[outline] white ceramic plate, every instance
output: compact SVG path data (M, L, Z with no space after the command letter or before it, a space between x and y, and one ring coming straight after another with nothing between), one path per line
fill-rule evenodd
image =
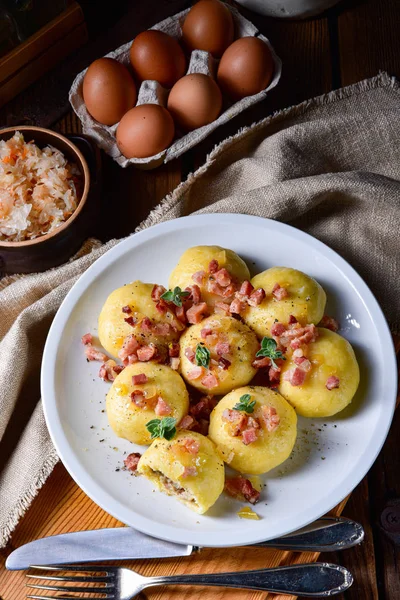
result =
M46 420L54 443L64 464L77 483L98 505L123 522L153 536L176 542L207 546L229 546L254 543L284 535L305 525L327 512L350 493L371 467L386 438L393 415L397 387L395 357L391 336L380 308L367 286L352 268L337 254L320 242L300 231L275 221L243 215L212 214L182 218L158 225L132 236L109 251L85 272L66 297L53 322L45 348L42 371L42 390ZM292 457L265 477L266 484L256 511L262 519L258 521L241 520L236 514L241 504L223 495L206 515L199 516L174 499L160 493L143 477L135 477L121 470L123 454L144 449L116 437L108 426L105 411L105 397L109 386L98 378L99 363L86 363L80 337L87 332L97 333L97 317L106 298L112 290L135 279L167 285L169 274L186 248L200 244L216 244L233 249L246 260L253 273L278 265L298 268L316 278L326 290L329 299L327 313L337 317L341 324L341 332L353 344L361 369L361 384L352 405L334 418L315 420L300 418L298 439Z

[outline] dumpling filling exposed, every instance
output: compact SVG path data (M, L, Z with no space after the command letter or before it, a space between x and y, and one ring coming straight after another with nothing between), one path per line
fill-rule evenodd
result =
M152 475L158 482L163 491L171 496L178 496L181 501L188 503L192 503L198 506L196 500L190 492L181 486L180 482L175 482L169 478L160 471L156 471L152 470Z

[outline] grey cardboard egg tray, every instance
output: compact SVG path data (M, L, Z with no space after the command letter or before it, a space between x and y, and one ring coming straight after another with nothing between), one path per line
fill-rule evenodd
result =
M268 87L255 95L247 97L233 104L224 97L223 111L219 117L211 123L174 139L173 143L165 150L149 158L137 158L127 159L121 154L116 143L115 134L118 124L111 126L102 125L91 117L86 108L82 92L83 81L87 68L77 75L71 87L69 94L69 99L73 109L81 121L84 133L88 135L123 168L132 165L144 169L151 169L178 157L204 139L214 130L254 104L264 99L269 91L277 85L281 75L282 64L267 38L260 34L255 26L231 6L226 5L232 12L235 25L235 39L248 36L257 36L267 44L271 50L275 66L273 78ZM149 103L154 103L166 106L169 91L164 88L156 81L147 80L142 82L139 90L137 105ZM218 63L209 53L195 49L191 54L187 73L203 73L215 77ZM159 23L151 28L162 31L178 39L182 36L181 25L190 9L187 9ZM129 51L133 40L106 55L130 67Z

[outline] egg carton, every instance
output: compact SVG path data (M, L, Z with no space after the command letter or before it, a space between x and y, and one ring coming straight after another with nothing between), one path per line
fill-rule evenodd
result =
M76 76L69 93L69 99L73 109L82 123L83 132L90 137L123 168L132 165L144 169L151 169L175 159L207 137L214 130L254 104L264 99L269 91L277 85L281 76L282 64L268 39L259 32L255 25L245 18L233 7L226 5L232 13L235 27L235 39L248 36L258 37L267 44L272 54L274 65L274 73L273 78L268 87L254 95L246 97L232 104L224 95L223 100L223 108L219 117L211 123L183 135L177 130L177 136L169 147L156 155L146 158L134 158L128 159L122 155L117 145L115 135L118 123L112 126L108 126L101 124L91 117L86 108L83 98L83 81L87 68ZM137 105L149 103L155 103L166 107L169 91L155 81L144 80L139 89ZM191 54L187 73L204 73L214 78L217 70L218 60L214 58L207 52L195 49ZM160 30L179 40L182 36L182 25L189 10L187 9L153 26L151 29ZM130 69L130 60L129 53L132 40L104 56L115 59L124 64Z

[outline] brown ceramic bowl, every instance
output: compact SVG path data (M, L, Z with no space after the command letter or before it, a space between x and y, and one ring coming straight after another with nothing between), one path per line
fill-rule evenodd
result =
M73 162L78 166L83 178L83 191L77 207L73 214L54 231L30 240L15 242L0 241L0 273L26 273L42 271L60 264L69 259L80 247L88 233L90 207L88 206L91 195L91 173L86 158L76 144L66 137L52 130L31 126L21 126L0 130L0 140L6 140L12 137L16 131L22 132L26 141L33 140L40 148L49 144L60 150L69 161ZM93 145L83 136L72 136L83 149L95 165L93 169L96 173L94 179L99 175L99 156L96 152Z

